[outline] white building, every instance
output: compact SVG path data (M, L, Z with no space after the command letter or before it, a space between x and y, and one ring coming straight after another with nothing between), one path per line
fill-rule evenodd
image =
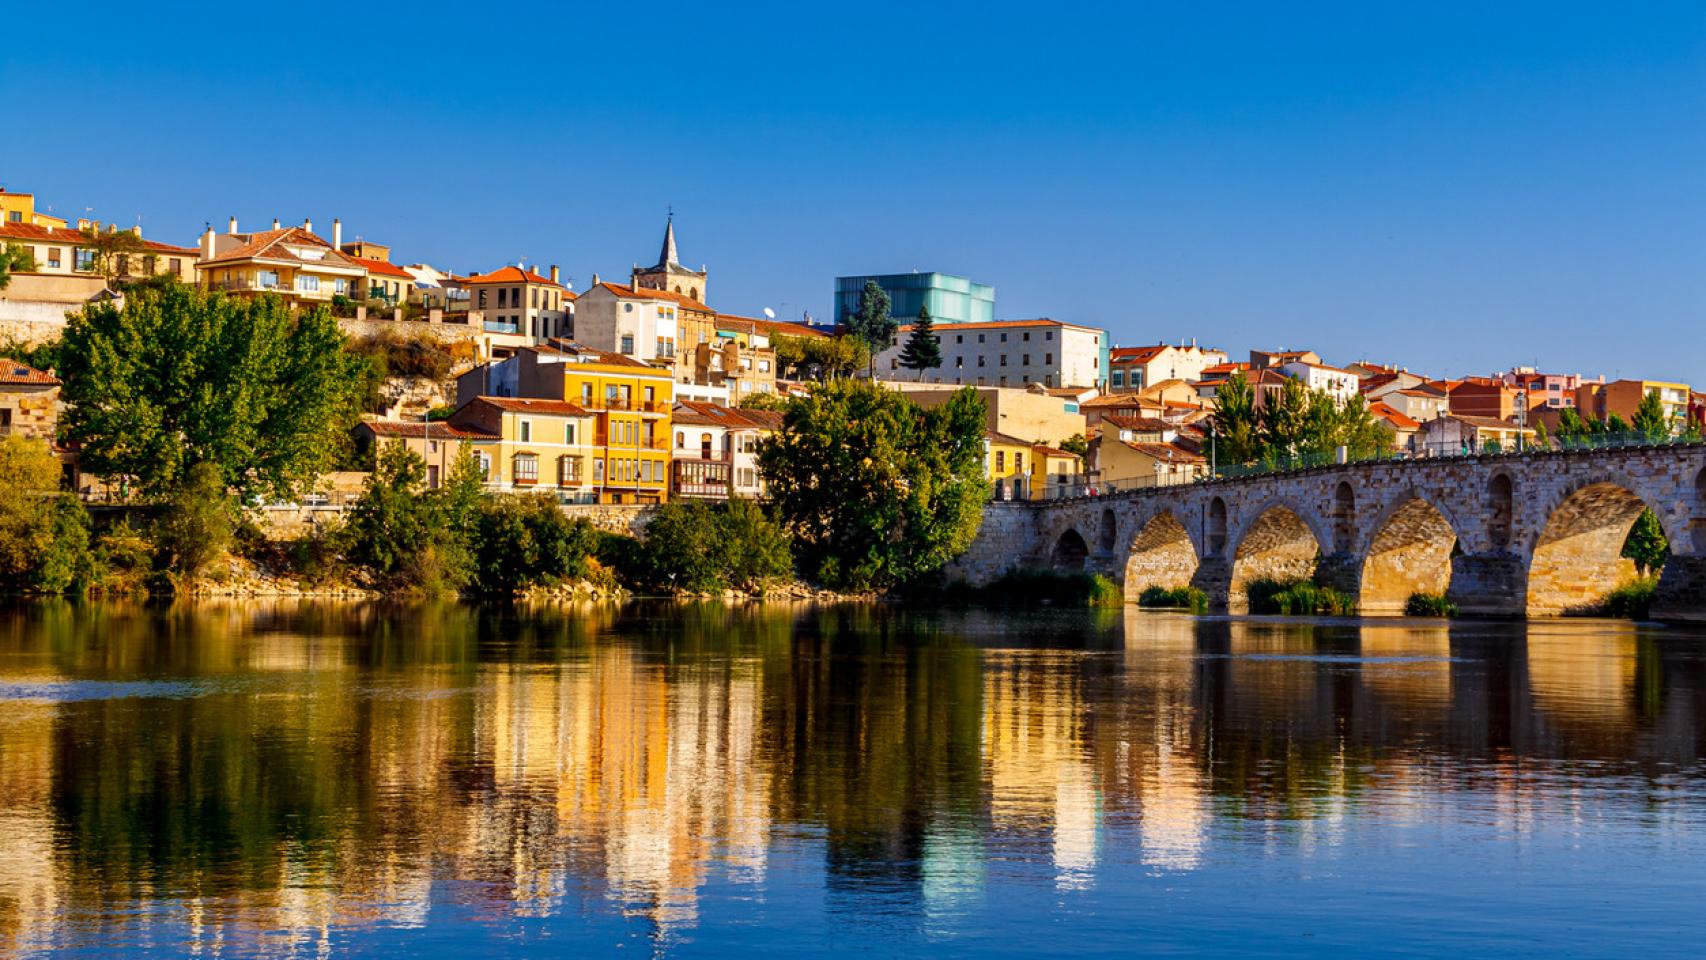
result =
M875 361L878 378L929 383L1021 387L1034 383L1049 387L1102 387L1108 336L1102 329L1046 319L964 323L946 323L935 326L943 363L939 368L915 372L901 367L899 361L912 329L911 324L900 327L889 348L880 352Z
M589 346L643 361L675 359L681 339L680 314L685 297L667 291L639 289L619 284L596 282L575 301L574 334L576 340Z
M1287 376L1301 381L1312 391L1323 391L1331 395L1341 404L1346 403L1359 395L1359 377L1352 372L1323 364L1297 360L1283 363L1280 369Z

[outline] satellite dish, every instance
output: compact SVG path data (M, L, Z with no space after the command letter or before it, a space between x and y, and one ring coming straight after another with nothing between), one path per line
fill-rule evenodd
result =
M775 319L776 313L770 308L766 307L762 310L767 319Z

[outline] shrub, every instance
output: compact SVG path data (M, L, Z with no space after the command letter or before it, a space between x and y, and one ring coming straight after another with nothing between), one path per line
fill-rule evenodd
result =
M1459 614L1457 606L1442 594L1418 592L1413 594L1407 599L1404 612L1407 616L1424 617L1455 617Z
M326 523L316 525L292 543L290 549L290 560L298 578L308 586L323 586L342 579L348 574L344 555L348 545L347 527L340 521L334 520Z
M1187 609L1195 613L1202 613L1208 609L1208 595L1198 588L1188 586L1171 589L1158 586L1151 586L1142 591L1138 599L1139 607Z
M1025 568L1008 571L984 587L971 591L973 597L983 603L1002 607L1054 606L1087 608L1123 606L1124 601L1119 586L1103 575L1038 568Z
M1277 580L1264 578L1248 582L1246 589L1250 613L1257 614L1299 615L1349 615L1355 613L1355 603L1334 588L1319 585L1308 579Z
M126 517L95 537L93 551L93 565L94 577L90 587L105 595L120 595L146 592L152 575L155 546L149 538L134 528Z
M90 521L87 511L80 502L68 495L60 495L53 498L49 511L46 532L33 574L33 586L37 591L53 594L71 592L80 594L86 592L95 579L94 556L90 548Z
M1658 585L1658 576L1638 578L1618 587L1608 596L1605 606L1608 615L1638 620L1647 619Z
M598 544L598 532L584 519L570 520L550 497L514 495L487 497L481 502L474 529L475 585L479 592L490 595L510 595L531 587L585 577Z
M233 540L234 526L232 504L219 469L214 463L203 461L190 467L181 486L172 495L155 527L155 540L165 568L176 574L187 577L199 576L225 555Z
M792 574L793 560L788 534L756 503L738 499L716 504L699 501L676 501L662 506L647 524L644 540L624 559L634 582L643 587L696 593L717 592L728 589L759 590Z

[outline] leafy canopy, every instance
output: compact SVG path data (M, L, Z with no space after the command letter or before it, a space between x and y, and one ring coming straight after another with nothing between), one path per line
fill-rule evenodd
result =
M782 429L761 444L760 461L780 520L793 536L802 573L809 579L837 589L884 589L929 574L963 551L976 535L989 489L981 468L985 413L983 401L969 388L957 392L947 403L926 411L903 395L868 382L842 380L815 387L810 396L789 401Z
M245 495L291 496L327 468L353 410L355 376L335 320L323 309L294 314L277 297L239 300L179 285L134 291L119 308L111 302L96 304L69 319L61 351L63 394L69 408L62 429L67 438L80 444L84 469L98 475L135 477L144 493L159 495L174 489L195 463L214 463L226 485Z

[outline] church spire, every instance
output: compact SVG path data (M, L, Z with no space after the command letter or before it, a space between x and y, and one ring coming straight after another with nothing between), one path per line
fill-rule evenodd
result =
M659 262L660 266L674 265L678 263L678 255L676 241L673 229L673 214L671 210L666 226L666 230Z

